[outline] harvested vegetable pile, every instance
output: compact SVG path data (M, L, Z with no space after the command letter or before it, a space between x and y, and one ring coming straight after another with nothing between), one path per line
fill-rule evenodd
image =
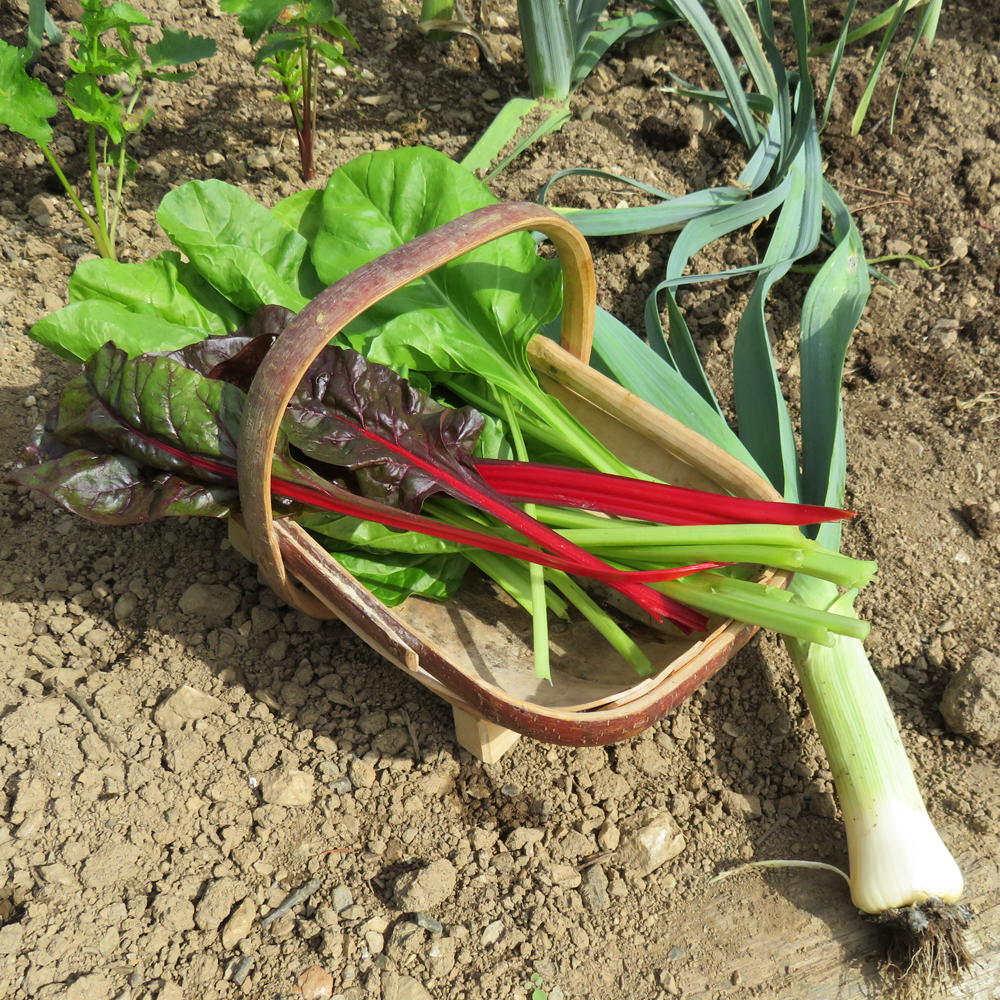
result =
M704 611L776 629L807 641L830 645L832 631L863 638L868 629L854 618L808 608L789 594L750 580L757 564L796 570L845 586L863 586L875 568L825 549L791 526L840 519L847 511L701 495L649 482L612 454L538 385L521 347L560 302L560 277L522 232L478 252L493 255L510 274L484 289L474 286L475 262L460 260L371 308L347 332L347 341L365 352L330 345L314 360L287 407L271 469L276 512L298 517L353 574L389 605L416 594L445 600L455 593L472 561L534 614L536 673L548 676L547 615L567 616L569 604L591 621L642 676L653 669L634 639L568 575L603 581L659 620L668 619L686 633L706 630ZM82 515L107 523L139 523L163 516L224 516L240 504L235 482L239 432L250 384L276 336L295 320L292 309L267 297L294 303L296 294L360 261L358 219L389 244L441 220L401 217L399 189L463 179L468 201L493 201L487 190L458 166L430 150L412 149L363 157L334 174L325 194L303 192L268 212L225 184L186 185L165 199L160 219L192 263L171 252L138 267L96 260L80 267L71 282L72 304L38 325L35 336L63 355L85 359L84 369L37 432L12 477ZM450 402L465 391L505 420ZM238 244L252 224L258 243L252 250ZM417 319L436 313L433 337ZM210 213L226 214L227 225L211 225ZM361 177L370 185L363 203L357 194ZM381 232L371 221L381 204ZM392 357L393 368L371 359Z

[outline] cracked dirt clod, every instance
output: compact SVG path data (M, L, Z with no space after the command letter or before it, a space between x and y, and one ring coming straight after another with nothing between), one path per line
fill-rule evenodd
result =
M432 910L446 900L453 892L456 886L457 874L451 862L444 858L433 862L425 868L406 873L397 880L394 887L396 903L399 909L416 912Z
M974 743L985 746L1000 741L1000 657L987 649L977 649L969 657L963 666L949 682L942 696L941 711L950 729L968 736Z

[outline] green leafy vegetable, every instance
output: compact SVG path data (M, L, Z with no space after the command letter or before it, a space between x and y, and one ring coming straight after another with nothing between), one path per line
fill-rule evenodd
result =
M237 187L216 180L190 182L165 195L157 213L157 220L171 239L190 259L200 273L232 303L249 315L264 305L282 305L297 312L309 301L299 289L299 279L304 270L308 249L307 241L293 229L279 222L261 205Z
M131 310L115 302L87 299L72 304L41 320L30 329L32 338L50 348L55 353L72 362L82 363L104 344L112 340L132 357L149 350L167 351L179 348L203 339L206 333L203 329L183 326L163 320L153 314L144 314L141 325L137 324L136 316L142 310Z
M557 262L538 258L531 235L521 232L498 239L438 269L378 302L344 331L353 347L370 359L398 369L474 375L511 394L543 424L560 434L568 445L567 451L602 471L629 474L629 469L567 415L563 407L540 389L527 359L526 344L559 307L561 287ZM331 177L323 197L323 222L311 251L320 278L328 285L383 253L469 211L496 202L487 188L449 159L423 146L363 156L338 169ZM461 395L461 380L451 384Z
M658 615L669 615L690 628L702 628L706 619L649 586L719 562L685 565L657 547L595 543L608 562L563 538L562 530L607 526L607 519L541 505L535 521L510 502L593 506L594 497L618 498L611 507L632 517L692 521L698 502L648 495L634 477L597 485L577 479L567 464L628 475L630 470L589 436L539 385L527 362L526 343L559 307L558 268L538 256L529 234L502 239L438 270L372 309L346 330L344 342L363 348L367 361L335 344L322 351L292 399L273 460L275 509L302 517L331 550L390 602L414 593L448 595L468 560L490 573L524 606L566 614L564 594L640 672L646 662L628 636L566 577L567 573L603 580ZM439 153L424 148L368 155L336 172L324 192L302 192L268 212L237 190L216 182L192 182L167 195L159 219L189 260L174 251L139 266L93 261L80 268L71 288L71 304L34 328L33 336L86 363L87 379L66 397L51 432L58 449L26 455L14 479L32 477L53 496L61 471L50 464L75 451L87 470L90 496L63 499L86 516L103 506L120 520L190 510L192 503L217 516L219 494L197 495L198 483L231 491L235 475L235 440L249 384L274 337L287 326L313 286L332 279L459 214L494 201L485 187ZM827 618L817 621L750 583L712 598L692 589L696 601L722 602L813 641L828 641ZM519 463L476 465L475 457L509 455L510 419L526 433L521 455L544 453L555 468ZM520 559L547 567L533 585ZM457 393L487 413L451 408ZM127 474L103 460L110 454L132 463ZM685 400L681 376L674 385L685 413L697 394ZM775 561L802 560L801 543ZM434 518L406 512L425 504ZM821 516L783 510L778 518ZM830 560L809 552L815 566ZM308 506L327 513L305 516Z
M57 103L43 82L29 77L24 67L24 52L0 39L0 123L44 147L52 141L52 129L47 120L57 114Z

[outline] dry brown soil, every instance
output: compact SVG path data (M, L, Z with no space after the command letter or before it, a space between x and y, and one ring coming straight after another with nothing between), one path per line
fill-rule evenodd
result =
M118 529L80 521L32 496L1 488L0 516L0 999L43 1000L329 996L302 975L322 965L335 996L475 1000L528 996L527 977L537 972L548 998L872 997L879 931L861 922L835 874L768 872L713 886L708 877L742 859L805 857L847 864L827 765L779 642L762 636L673 716L626 745L573 752L522 740L498 765L484 766L456 746L449 707L385 664L342 626L314 622L282 606L228 543L224 525L203 521ZM881 573L859 604L874 626L869 650L895 708L933 817L968 874L967 901L982 914L971 943L979 964L955 996L988 998L1000 994L1000 760L947 730L938 708L943 686L973 648L1000 649L996 613L1000 448L997 305L1000 262L1000 17L992 0L944 12L938 46L915 57L892 134L887 116L899 55L858 139L846 130L873 53L852 49L824 143L830 179L856 213L870 257L912 251L940 269L886 262L851 352L844 382L849 454L849 500L861 513L847 534L851 552L880 561ZM483 5L484 33L499 55L500 73L480 63L471 41L434 48L415 32L416 4L344 0L343 15L360 40L359 79L329 77L324 93L318 159L320 177L362 151L422 142L459 156L525 80L513 8ZM245 43L212 2L156 3L164 24L215 36L220 52L194 81L164 90L139 152L144 167L129 194L125 260L142 260L167 246L152 214L164 192L190 178L227 177L267 204L299 188L294 140L284 114L249 67ZM736 177L743 151L699 112L661 91L669 71L711 83L692 33L674 29L655 45L614 54L574 100L574 121L519 159L492 185L500 198L532 197L551 172L576 164L613 169L678 194ZM45 226L28 214L33 196L53 193L50 177L17 135L0 136L0 460L5 464L73 371L27 338L30 324L61 304L75 259L94 249L62 196ZM662 270L672 235L595 241L602 304L639 330L643 299ZM670 810L687 842L675 860L642 879L609 854L618 826L646 805ZM729 350L748 288L735 283L682 293L706 362L724 397ZM770 307L776 353L790 396L795 397L794 316L805 286L795 277L778 285ZM186 683L221 700L205 718L176 729L154 711L167 694ZM196 582L228 587L234 609L219 621L179 611L178 598ZM572 179L555 191L565 205L612 206L635 193L597 180ZM397 895L402 873L439 861L444 898ZM699 270L756 259L760 234L715 247L695 262ZM56 127L72 177L84 170L82 131L63 113ZM265 927L251 921L313 878L319 885L307 901ZM49 49L40 70L57 86L67 53ZM16 2L0 18L5 38L24 25ZM603 855L582 888L574 866ZM816 19L819 37L836 25L836 12Z

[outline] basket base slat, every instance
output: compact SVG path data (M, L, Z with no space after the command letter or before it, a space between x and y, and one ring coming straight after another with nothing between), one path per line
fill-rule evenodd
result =
M453 704L453 712L457 743L473 755L488 765L497 763L506 752L521 738L520 734L475 715Z

